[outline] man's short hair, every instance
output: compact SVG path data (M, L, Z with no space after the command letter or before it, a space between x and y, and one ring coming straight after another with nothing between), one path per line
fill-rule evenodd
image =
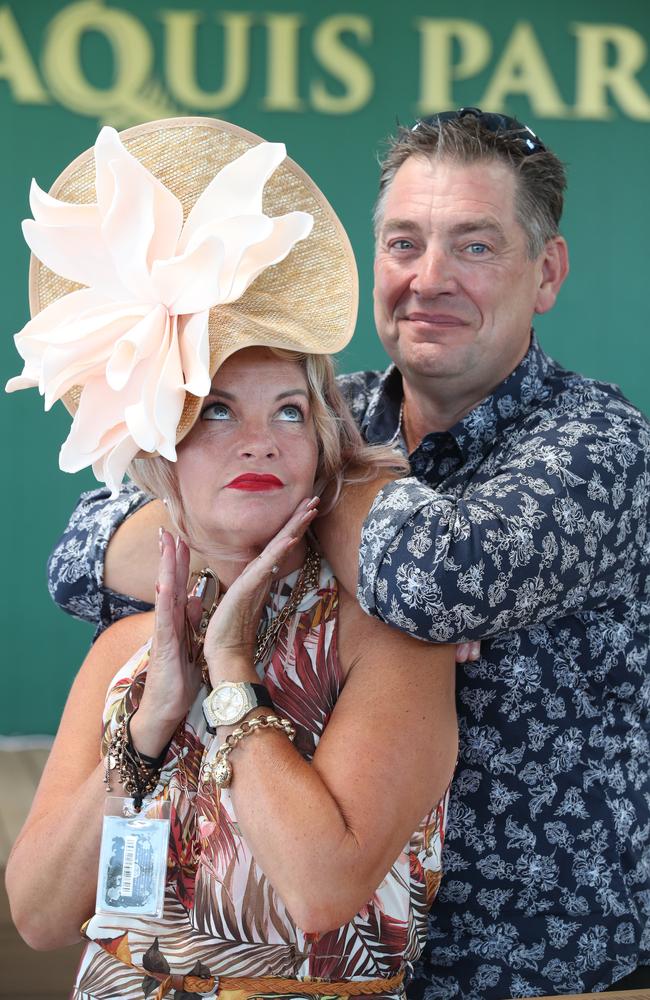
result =
M412 128L401 127L396 136L388 140L388 150L381 163L379 191L374 211L375 235L379 232L382 221L386 194L398 170L406 160L413 156L426 160L450 160L465 164L483 161L504 161L514 172L517 183L515 208L518 221L527 235L529 257L534 260L542 251L548 240L558 235L566 185L565 167L553 152L543 147L532 152L522 138L522 128L511 131L500 129L495 131L486 127L476 115L464 113L459 117L439 119L435 116L419 122Z

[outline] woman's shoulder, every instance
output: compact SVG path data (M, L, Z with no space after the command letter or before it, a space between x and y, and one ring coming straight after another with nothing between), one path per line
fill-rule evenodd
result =
M99 671L105 676L107 683L116 677L137 672L137 665L148 650L154 627L154 612L129 615L116 621L97 638L87 658L85 667Z
M122 662L129 658L143 646L152 636L154 625L154 611L129 615L116 621L97 638L93 648L102 659L110 659L113 655L122 656Z

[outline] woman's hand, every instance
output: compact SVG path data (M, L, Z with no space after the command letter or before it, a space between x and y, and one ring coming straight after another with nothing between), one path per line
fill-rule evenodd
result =
M247 565L222 598L212 618L205 637L204 653L213 686L223 679L238 680L254 679L254 652L260 617L278 569L300 540L317 514L319 497L301 501L288 521L267 545L260 555Z
M200 668L189 659L186 636L187 587L189 570L189 549L181 539L175 546L172 534L161 529L160 538L161 553L156 588L155 623L151 653L144 690L140 705L131 722L131 734L137 750L149 756L157 756L171 737L177 726L185 717L196 697L202 681Z

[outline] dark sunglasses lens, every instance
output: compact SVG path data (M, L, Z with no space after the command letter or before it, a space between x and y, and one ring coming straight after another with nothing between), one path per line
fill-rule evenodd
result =
M498 113L482 112L478 107L468 106L455 111L447 111L425 117L417 121L411 131L415 131L421 124L435 126L442 122L456 120L471 116L476 118L484 128L493 133L508 133L509 138L521 141L528 154L545 151L546 147L539 138L529 127L515 119Z

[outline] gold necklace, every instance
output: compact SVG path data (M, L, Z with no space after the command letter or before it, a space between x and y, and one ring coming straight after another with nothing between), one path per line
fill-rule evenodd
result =
M306 557L301 571L288 599L276 617L272 619L267 627L257 639L254 655L254 663L256 664L265 658L271 645L276 638L282 626L299 605L307 592L317 587L320 575L320 556L312 548L308 547Z
M203 604L201 617L198 628L194 627L186 614L186 635L188 659L201 667L203 680L206 685L211 686L204 654L204 646L205 636L212 616L217 607L221 589L219 580L212 570L206 568L197 574L197 580L191 591L191 595L201 597ZM275 618L271 620L266 628L257 638L254 653L254 665L264 659L283 625L299 605L308 591L317 588L320 575L320 556L309 546L303 566L289 597Z

